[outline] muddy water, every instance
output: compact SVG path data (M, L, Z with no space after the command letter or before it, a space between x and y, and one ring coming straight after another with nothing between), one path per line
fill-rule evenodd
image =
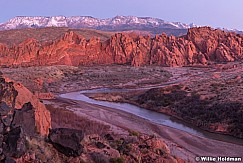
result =
M145 119L155 123L164 125L181 130L196 136L227 142L236 144L243 145L243 139L239 139L231 136L213 133L207 132L189 124L187 124L170 116L160 113L152 111L133 105L126 103L119 103L103 101L100 101L92 99L84 95L84 93L97 93L106 92L119 91L117 90L104 88L106 89L97 89L74 92L63 94L60 95L60 97L69 99L83 101L91 104L95 104L120 110L130 113L134 115ZM128 90L123 90L126 91Z

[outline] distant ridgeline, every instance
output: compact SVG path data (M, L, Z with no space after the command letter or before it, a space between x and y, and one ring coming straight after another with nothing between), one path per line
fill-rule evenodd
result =
M33 28L56 27L66 27L76 29L82 28L86 28L107 31L126 31L137 30L144 31L148 32L152 34L160 34L164 32L169 35L171 34L176 36L186 34L188 28L195 27L195 24L188 24L177 22L167 22L163 20L156 18L146 17L124 16L117 16L112 18L102 19L95 18L88 16L80 16L66 17L62 16L46 17L40 17L42 16L34 17L28 17L23 16L19 17L16 17L3 24L0 24L0 30L18 29L29 28Z
M231 32L226 32L218 29L216 30L209 27L201 27L197 28L192 28L188 30L187 34L179 37L163 34L157 35L153 37L148 35L142 35L135 32L124 32L116 33L93 30L58 28L28 29L0 31L0 66L28 66L51 65L70 65L77 66L82 65L105 64L123 64L135 66L151 65L170 66L205 65L217 62L224 62L240 60L243 58L243 35L238 34ZM63 33L58 33L61 29ZM26 37L28 33L31 37ZM19 40L22 38L27 38L24 40ZM18 40L13 44L13 40Z

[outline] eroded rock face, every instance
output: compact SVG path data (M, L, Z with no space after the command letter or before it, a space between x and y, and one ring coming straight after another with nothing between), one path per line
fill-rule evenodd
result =
M17 93L14 100L14 108L23 110L27 107L28 108L27 110L31 108L32 112L33 111L34 125L36 129L36 132L40 134L40 135L47 136L49 131L49 128L51 128L51 119L50 112L46 109L45 105L40 102L38 98L34 95L25 87L20 83L11 81L10 79L6 78L5 77L6 82L8 82L12 83L13 88ZM27 103L31 103L30 104L29 106L26 106ZM31 107L29 107L30 105L31 105Z
M14 118L11 125L13 128L20 127L21 127L25 134L32 136L33 135L37 132L35 130L36 126L32 124L35 124L35 114L34 109L30 102L25 104L24 104L23 108L16 110L15 111Z
M84 137L84 133L80 130L71 129L67 128L56 128L58 129L54 129L50 130L49 136L48 136L51 143L57 150L69 157L71 156L76 157L76 156L80 156L83 151L83 147L80 143L81 141Z
M37 98L32 95L26 88L22 86L20 88L13 82L8 79L6 79L0 75L0 161L5 159L18 158L25 154L26 148L26 135L31 136L38 134L45 136L48 134L48 131L51 126L50 125L51 120L49 111L47 111L43 104L40 103Z
M114 35L108 40L102 43L99 38L95 37L88 40L72 31L65 33L64 36L50 43L41 44L36 40L30 38L16 46L10 47L4 44L0 44L0 66L25 66L48 65L71 65L76 66L81 65L104 64L127 64L135 66L148 65L180 66L198 64L208 64L212 62L221 62L238 60L243 58L243 35L216 30L206 27L188 29L187 35L181 37L169 36L164 34L155 36L153 39L148 36L140 36L135 34L123 33L118 33Z

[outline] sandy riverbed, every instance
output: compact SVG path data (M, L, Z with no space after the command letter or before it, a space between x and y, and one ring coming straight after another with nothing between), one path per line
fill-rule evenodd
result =
M205 138L198 137L176 129L169 127L161 125L155 124L144 119L123 111L117 110L110 108L92 104L80 101L76 101L65 99L59 98L55 100L47 101L52 105L58 107L62 106L63 107L82 117L86 117L86 118L106 124L110 125L113 132L121 134L125 134L128 129L151 135L155 135L165 140L166 143L170 149L172 154L180 157L186 160L191 160L193 163L195 156L234 156L238 157L242 155L243 146L222 142L209 139ZM64 104L68 102L73 104L66 105Z

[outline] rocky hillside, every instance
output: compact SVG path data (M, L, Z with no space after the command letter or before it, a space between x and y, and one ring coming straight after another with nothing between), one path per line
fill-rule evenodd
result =
M5 43L0 43L0 66L27 66L50 65L72 65L76 66L81 65L104 64L126 64L135 66L150 65L173 66L182 66L199 64L204 65L214 62L225 62L239 60L243 58L243 54L242 50L243 46L243 35L225 32L220 30L215 30L208 27L190 28L186 36L179 37L163 35L156 35L153 39L149 36L143 36L132 33L117 33L113 35L107 41L101 41L99 37L93 37L87 39L73 30L69 30L62 36L58 37L52 41L48 42L42 42L34 38L29 38L17 45L8 45ZM18 35L15 36L17 39Z

